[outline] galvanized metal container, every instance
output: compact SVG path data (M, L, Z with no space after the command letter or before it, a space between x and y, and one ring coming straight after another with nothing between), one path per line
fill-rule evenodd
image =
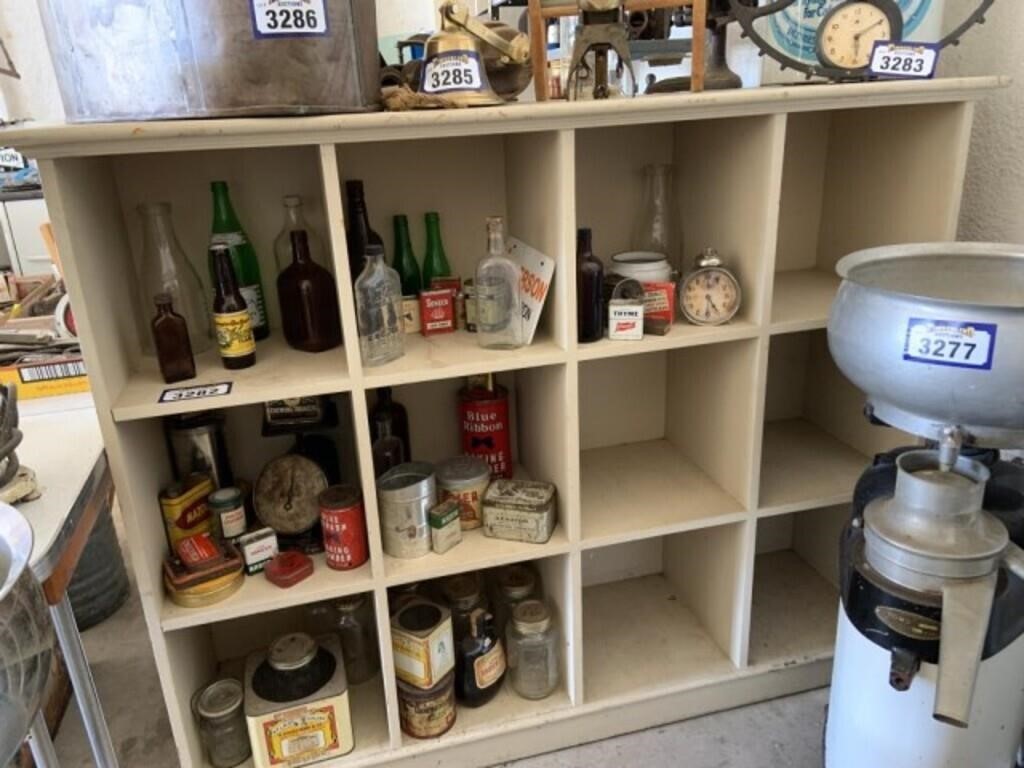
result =
M68 120L72 122L277 114L301 114L361 111L375 107L379 100L379 64L374 0L302 0L298 3L269 0L233 0L224 3L205 0L38 0Z
M383 474L376 482L384 551L392 557L410 559L423 556L431 552L431 537L428 514L436 504L437 497L434 470L431 464L423 462L410 462L395 467Z

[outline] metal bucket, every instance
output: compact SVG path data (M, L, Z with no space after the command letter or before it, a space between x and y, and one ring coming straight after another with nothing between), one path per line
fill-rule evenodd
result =
M841 371L866 395L874 417L910 433L939 441L948 426L960 427L969 442L991 448L1024 447L1024 259L1024 246L980 243L941 243L890 246L861 251L842 258L836 269L844 279L833 306L828 329L829 350Z
M367 110L380 102L375 0L109 0L38 0L66 113L72 122L220 116L325 113ZM288 29L282 26L287 11ZM317 21L308 27L306 18Z
M33 539L32 529L21 515L9 505L0 503L0 765L7 765L24 740L39 707L49 672L54 641L54 635L43 593L29 566Z

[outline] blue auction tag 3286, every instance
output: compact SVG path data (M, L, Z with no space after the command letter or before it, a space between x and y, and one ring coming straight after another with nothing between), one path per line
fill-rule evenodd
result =
M935 74L939 51L935 44L927 43L900 43L888 41L877 41L874 46L868 70L869 74L887 78L899 78L930 79Z
M994 357L997 327L993 324L913 318L908 321L903 360L912 362L972 369L991 370Z

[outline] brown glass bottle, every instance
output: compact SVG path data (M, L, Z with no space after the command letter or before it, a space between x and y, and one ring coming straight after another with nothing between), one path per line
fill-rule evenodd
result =
M231 250L227 245L215 244L210 248L210 258L214 279L215 297L213 305L213 318L217 342L224 367L231 370L250 367L255 364L255 340L249 312L245 301L239 289L231 258Z
M339 346L341 341L340 315L336 284L330 272L313 261L310 253L307 233L303 229L290 232L292 262L276 279L284 334L287 342L291 347L308 352L321 352Z
M170 294L161 293L154 296L157 312L151 323L151 327L160 370L164 380L168 384L194 378L196 374L195 364L186 321L182 316L174 312Z
M498 636L494 627L493 616L482 608L477 608L469 617L469 633L458 642L455 667L455 693L461 704L470 707L479 707L491 701L500 689L506 670L506 657L502 641Z
M383 248L383 241L379 234L370 227L363 182L359 180L350 180L345 182L345 187L348 204L346 219L347 230L346 234L347 248L349 254L351 277L354 282L364 270L366 249L367 245L379 245Z

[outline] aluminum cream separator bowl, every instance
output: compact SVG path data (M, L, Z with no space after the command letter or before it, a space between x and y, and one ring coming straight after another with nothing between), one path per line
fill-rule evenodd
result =
M54 641L54 635L43 592L30 567L33 537L32 529L22 515L11 506L0 502L0 765L6 765L22 744L38 709L49 672Z
M878 247L853 253L840 260L836 270L843 279L828 324L828 346L838 367L866 396L873 416L912 434L939 441L947 427L959 427L968 443L993 448L1024 447L1024 246L986 243L931 243Z

